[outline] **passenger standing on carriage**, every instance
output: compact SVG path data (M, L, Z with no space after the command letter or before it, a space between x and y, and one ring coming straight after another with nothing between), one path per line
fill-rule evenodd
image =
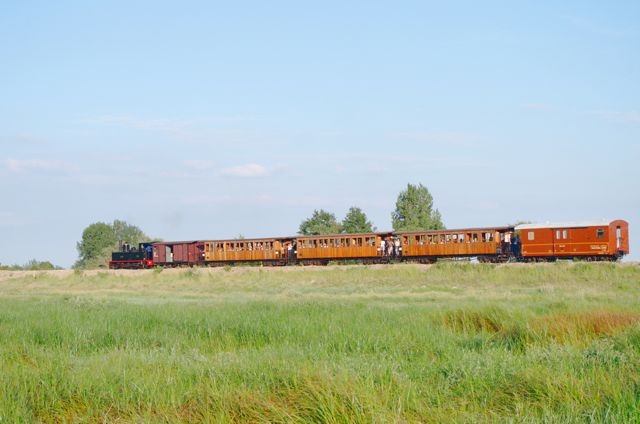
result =
M384 256L386 255L386 243L384 239L382 239L380 243L380 247L381 255Z
M511 240L511 244L510 248L511 252L514 257L520 257L520 254L519 237L514 235Z

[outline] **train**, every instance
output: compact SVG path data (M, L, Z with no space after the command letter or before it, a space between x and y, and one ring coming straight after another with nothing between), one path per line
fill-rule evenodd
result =
M361 263L366 264L402 262L433 263L442 259L476 259L480 262L501 263L512 261L525 262L549 262L561 259L596 261L616 261L629 254L629 230L627 220L611 220L556 223L522 224L510 226L414 231L395 231L352 234L306 235L264 238L178 241L151 241L132 246L128 243L122 243L118 251L113 252L108 265L112 269L141 269L157 267L206 266L219 266L251 264L269 266L308 265L326 265L330 263Z

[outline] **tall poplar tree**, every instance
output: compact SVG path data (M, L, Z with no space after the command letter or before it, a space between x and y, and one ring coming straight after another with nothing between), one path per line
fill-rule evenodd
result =
M421 184L416 185L408 184L406 189L399 194L396 203L396 207L392 214L392 226L395 231L409 231L430 230L445 229L439 210L433 208L433 198L428 189Z

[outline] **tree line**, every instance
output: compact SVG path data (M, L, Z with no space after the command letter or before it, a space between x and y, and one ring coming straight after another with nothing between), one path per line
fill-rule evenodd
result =
M445 228L439 210L434 208L433 198L428 189L421 184L416 185L408 184L406 189L399 193L396 201L395 208L391 215L393 231L402 231L436 230ZM374 232L376 229L369 220L361 208L353 206L349 210L342 222L338 222L334 214L323 209L313 211L313 215L301 223L298 232L303 235L317 235L347 233L363 233Z
M63 269L60 267L56 266L49 261L41 261L34 259L30 259L26 264L22 265L16 265L18 264L10 265L4 265L0 264L0 270L8 270L39 271L46 271L50 270Z
M112 224L100 222L89 225L82 233L82 239L77 244L79 257L73 268L96 268L105 267L110 258L111 252L117 250L121 242L127 242L134 246L141 242L152 239L136 226L115 219ZM422 184L414 185L409 183L406 189L400 192L395 203L395 208L391 214L392 226L394 231L412 231L445 229L440 212L434 206L433 198L428 189ZM347 212L343 220L339 222L335 214L324 209L314 210L312 216L302 221L297 232L302 235L317 235L347 233L364 233L375 232L376 228L368 218L361 208L353 205Z

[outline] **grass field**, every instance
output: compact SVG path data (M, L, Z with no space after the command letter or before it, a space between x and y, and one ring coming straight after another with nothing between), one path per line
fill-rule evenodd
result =
M200 269L91 272L0 272L0 422L294 422L361 423L464 422L640 422L640 266L633 264L488 265L463 263L444 263L431 266L406 265L384 266Z

